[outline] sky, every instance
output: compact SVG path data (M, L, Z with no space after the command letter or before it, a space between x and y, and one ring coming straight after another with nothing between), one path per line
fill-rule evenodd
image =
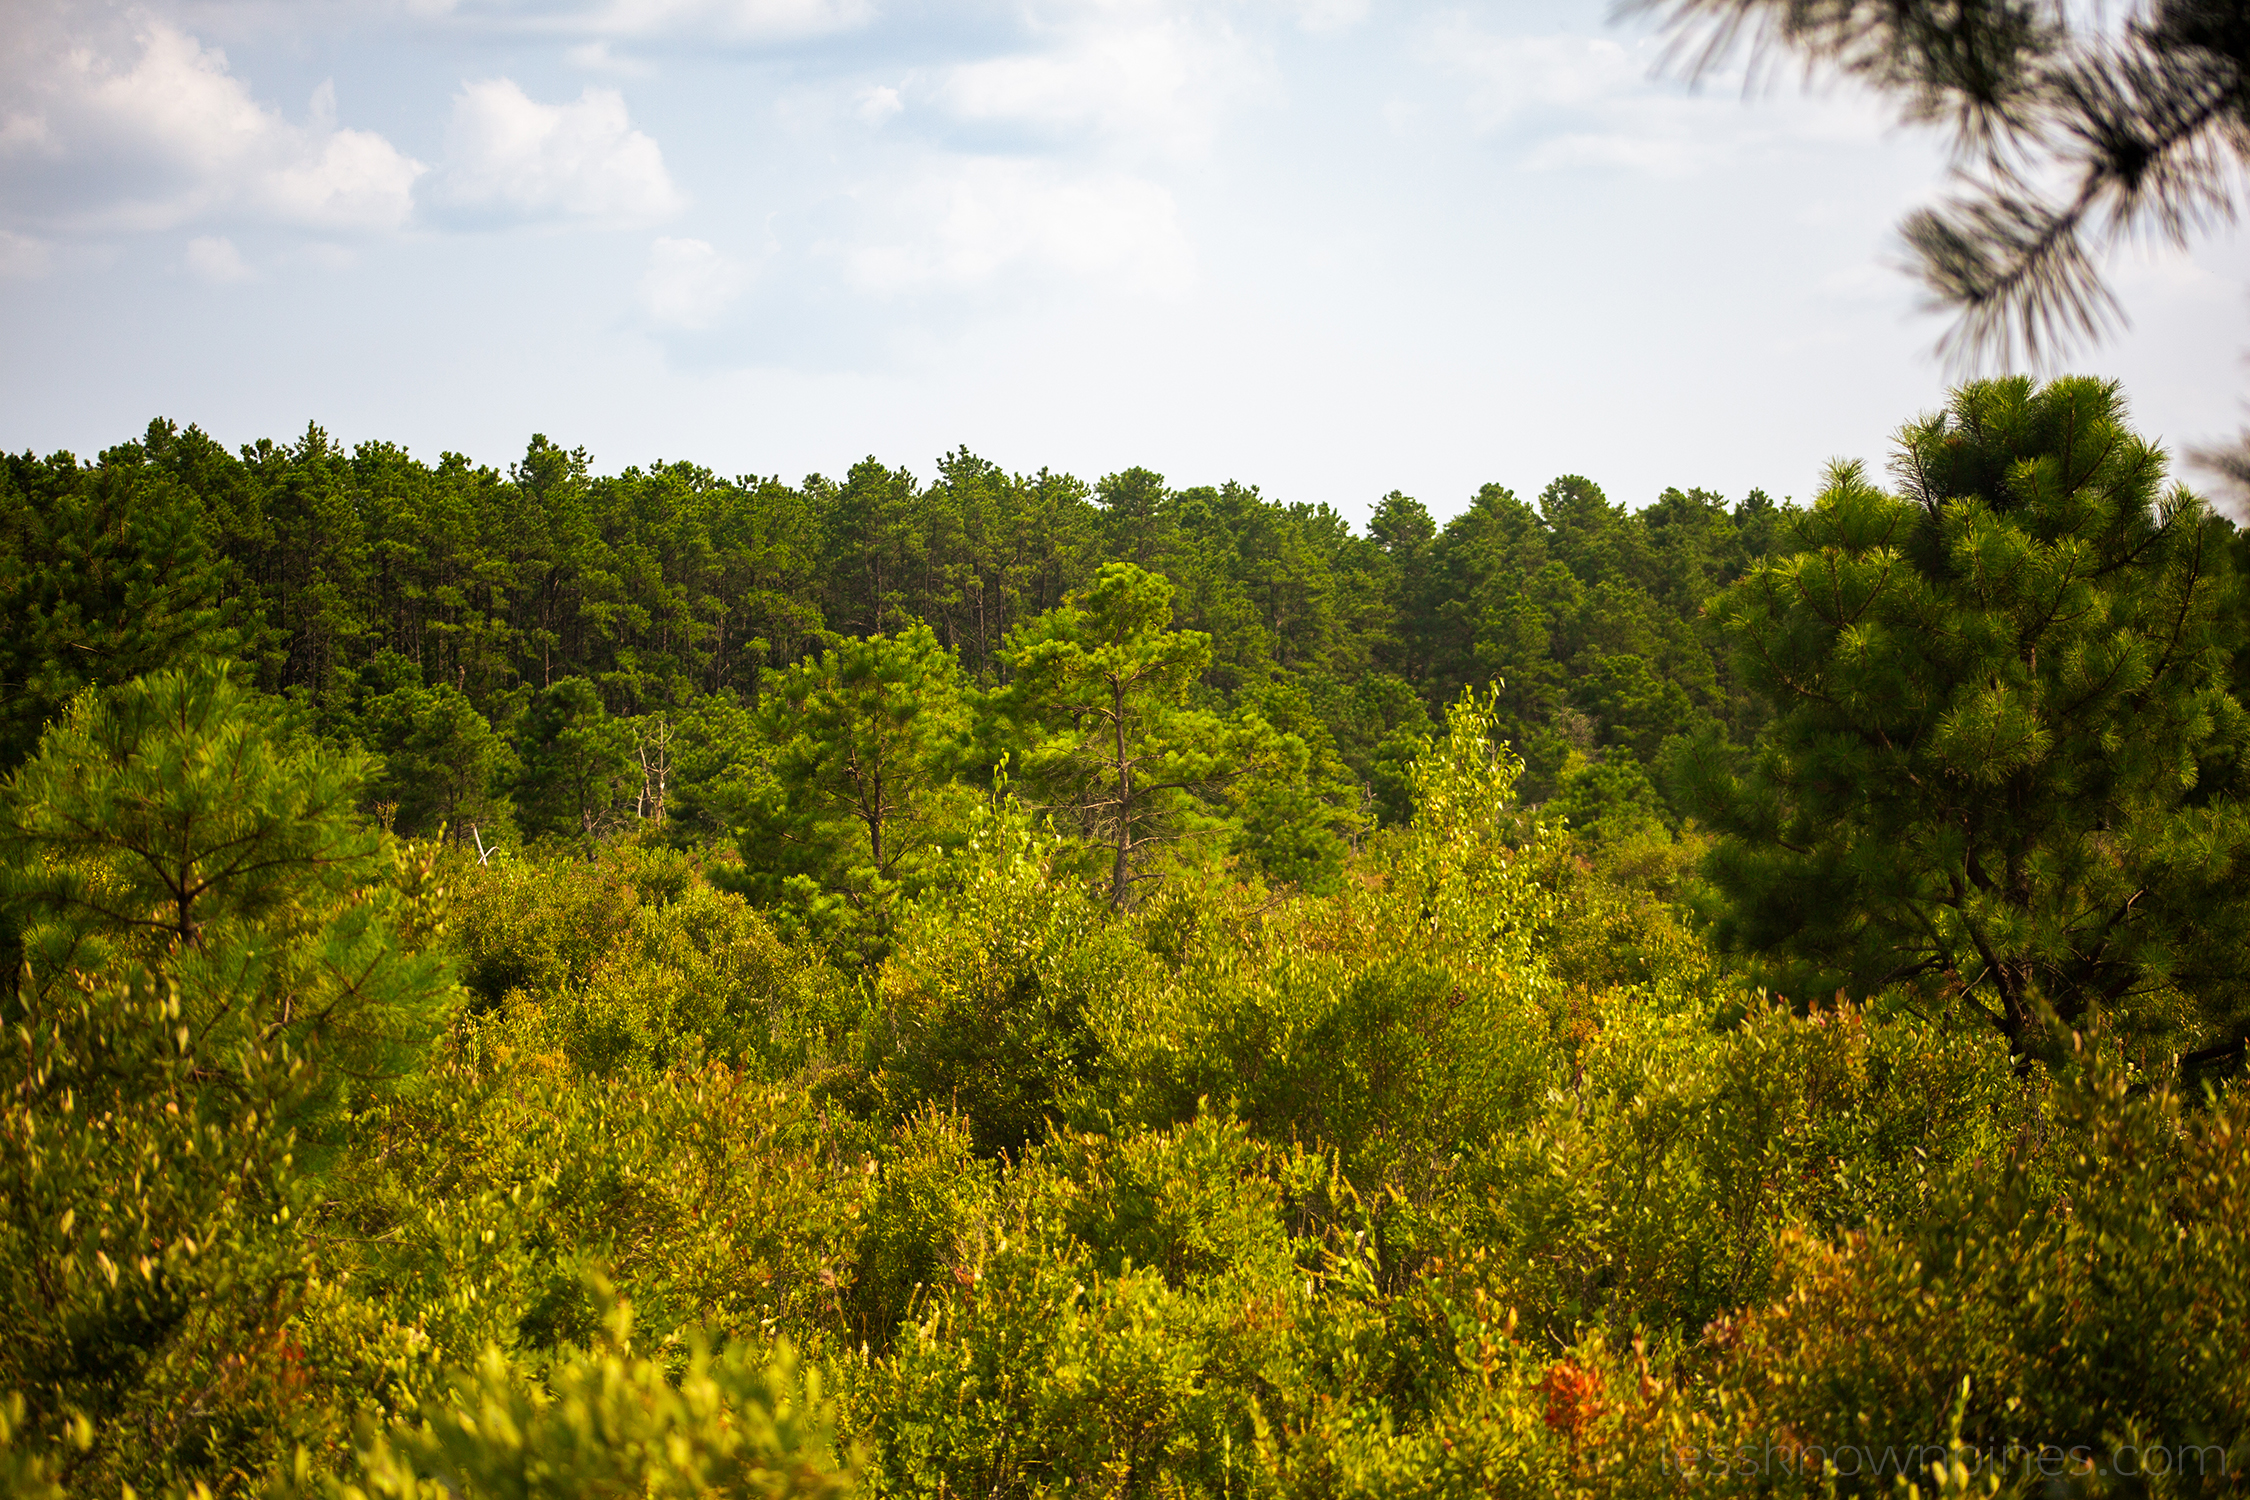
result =
M1885 460L1893 429L1941 402L1953 374L1933 351L1944 326L1899 267L1897 219L1945 188L1939 145L1846 86L1784 79L1748 93L1728 75L1688 87L1646 26L1612 20L1605 0L1375 5L1358 0L153 0L0 0L0 447L93 454L163 416L234 444L324 430L505 466L536 432L590 451L598 472L685 458L727 475L837 473L867 454L925 475L958 446L1012 469L1099 475L1142 464L1183 485L1238 479L1281 501L1328 503L1356 521L1394 488L1449 516L1488 481L1530 498L1557 475L1583 474L1634 507L1672 486L1810 498L1829 459ZM2123 380L2141 430L2180 445L2226 437L2250 414L2250 239L2220 232L2184 251L2127 246L2111 266L2130 327L2069 365Z

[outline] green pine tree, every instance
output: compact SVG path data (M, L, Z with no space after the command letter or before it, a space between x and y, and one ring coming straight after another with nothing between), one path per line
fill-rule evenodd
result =
M899 903L921 892L935 875L938 858L965 794L951 779L969 730L962 669L928 626L918 624L894 636L846 640L781 674L770 686L758 720L774 749L769 780L749 805L740 837L744 876L754 898L794 910L816 933L868 959L881 956Z
M32 754L45 727L83 686L113 686L146 672L235 652L242 644L222 600L225 563L213 555L198 529L195 499L146 461L139 444L106 453L98 466L82 466L65 453L42 462L27 455L0 460L0 771L18 765Z
M2250 717L2229 690L2230 650L2244 610L2226 523L2183 488L2164 489L2165 455L2129 430L2116 386L2089 379L1975 383L1901 433L1895 495L1875 488L1856 464L1838 464L1814 507L1795 519L1794 552L1760 563L1710 607L1750 686L1772 704L1776 719L1738 775L1708 741L1681 769L1723 838L1709 869L1725 900L1721 941L1766 956L1774 983L1802 1000L1902 986L1935 1004L1959 996L2024 1050L2039 1047L2045 1019L2080 1028L2101 1013L2141 1030L2198 1038L2250 1020L2239 980L2250 960L2250 809L2242 799Z
M288 1452L289 1435L327 1420L289 1327L318 1278L302 1229L319 1173L335 1160L351 1105L397 1088L444 1026L456 991L430 945L435 909L427 866L365 827L355 813L369 763L289 733L278 712L224 671L156 673L103 695L83 694L0 793L0 899L23 926L26 959L0 1004L7 1026L0 1073L0 1385L26 1396L29 1426L50 1440L86 1420L93 1441L64 1460L74 1492L117 1493L121 1480L159 1489L264 1468Z
M539 692L525 718L516 800L526 832L592 837L610 830L630 809L630 803L640 781L631 728L610 715L594 685L584 677L567 677Z
M1101 883L1113 908L1128 905L1135 883L1151 876L1153 855L1184 838L1225 827L1216 803L1228 784L1253 771L1292 766L1300 779L1307 755L1302 739L1277 733L1254 712L1227 716L1196 704L1196 688L1212 656L1207 634L1172 629L1172 585L1128 562L1106 563L1085 590L1016 633L1007 654L1013 681L989 701L1022 752L1015 765L1032 796L1073 822L1102 865Z
M370 700L358 717L364 744L381 756L382 768L370 792L378 805L390 805L398 833L432 837L442 829L457 840L490 843L511 820L509 802L495 790L511 760L506 745L464 693L449 683L425 686L409 680Z

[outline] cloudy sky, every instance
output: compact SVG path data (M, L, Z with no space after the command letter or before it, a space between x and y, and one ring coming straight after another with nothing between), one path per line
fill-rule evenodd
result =
M1180 484L1238 478L1282 499L1329 502L1354 517L1396 487L1449 514L1487 480L1526 494L1571 471L1638 506L1669 484L1806 496L1831 456L1882 457L1890 429L1943 394L1933 321L1895 265L1894 222L1943 186L1934 146L1848 91L1684 86L1662 74L1657 40L1590 0L1375 5L1360 0L9 0L0 66L0 446L93 453L163 414L234 443L324 428L504 465L535 430L591 450L600 469L685 457L730 474L836 472L866 453L922 471L958 444L1016 470L1155 467ZM2217 235L2188 253L2127 250L2115 267L2131 330L2076 363L2125 380L2144 429L2183 443L2231 433L2245 417L2246 240Z

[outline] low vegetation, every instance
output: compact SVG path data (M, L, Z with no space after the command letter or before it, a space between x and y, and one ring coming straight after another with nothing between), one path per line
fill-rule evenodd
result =
M246 561L246 486L330 476L332 515L372 536L380 485L503 498L498 477L379 450L211 455L169 428L95 466L14 459L0 506L16 764L1 795L0 1476L12 1494L367 1497L2235 1494L2250 1470L2250 1097L2234 1081L2250 1026L2243 545L2128 431L2113 387L1978 385L1905 434L1895 493L1847 467L1803 510L1674 495L1630 516L1565 480L1539 513L1489 492L1441 534L1394 496L1369 539L1238 491L1173 493L1137 471L1099 487L1108 542L981 615L937 573L888 576L858 616L741 582L674 587L718 554L617 521L598 546L649 566L421 586L386 562L307 593ZM616 518L661 493L793 509L772 490L672 472L593 482L573 456L537 447L505 494ZM1068 479L1007 480L962 455L911 505L1085 502ZM801 650L743 638L750 608L798 621ZM865 544L807 483L828 546Z

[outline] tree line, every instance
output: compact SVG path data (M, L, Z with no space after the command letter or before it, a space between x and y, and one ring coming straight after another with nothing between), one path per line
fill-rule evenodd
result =
M505 474L449 454L430 466L385 443L222 446L165 421L95 459L10 457L0 475L5 755L20 761L74 692L181 660L231 658L329 743L373 756L367 808L397 833L496 844L652 829L678 843L732 845L729 879L790 926L877 959L898 911L937 878L978 800L1013 794L1074 832L1114 906L1182 860L1230 860L1280 886L1331 891L1353 846L1411 814L1410 765L1452 701L1473 692L1523 769L1522 795L1606 844L1715 839L1688 890L1719 944L1793 995L1916 987L1930 1004L1972 1003L2018 1043L2141 996L2213 1047L2239 1046L2228 978L2238 957L2246 538L2168 477L2163 452L2131 431L2114 385L2013 380L1975 384L1901 432L1889 493L1854 466L1831 472L1811 508L1672 488L1636 511L1565 475L1529 502L1489 484L1441 527L1418 500L1386 494L1357 532L1332 508L1270 501L1242 484L1176 488L1143 468L1101 478L1012 473L958 450L926 482L869 458L838 480L725 479L683 463L595 476L587 455L538 438Z
M1559 478L1531 502L1489 485L1441 527L1424 504L1395 492L1378 501L1363 532L1329 506L1276 502L1241 484L1179 488L1140 468L1086 483L1065 473L1011 474L962 450L942 458L928 481L868 458L835 479L724 478L686 462L594 475L588 454L537 437L505 473L449 453L431 465L381 441L344 450L314 426L292 445L260 440L232 453L197 429L163 421L96 458L11 456L0 479L0 534L8 541L7 758L18 760L78 683L125 677L207 634L250 664L258 689L303 703L333 730L414 765L399 789L423 785L434 760L506 757L467 722L472 710L521 761L562 706L540 699L575 678L568 711L679 722L718 701L754 710L783 672L838 642L925 626L976 687L1005 680L1009 637L1119 561L1170 580L1176 626L1210 638L1195 696L1218 710L1253 709L1317 747L1353 780L1378 789L1385 739L1424 732L1463 687L1499 683L1504 720L1542 794L1572 765L1619 756L1647 765L1665 738L1714 722L1741 739L1756 716L1724 657L1693 626L1703 597L1778 544L1783 510L1757 491L1731 505L1702 490L1673 490L1631 511L1582 478ZM487 783L401 806L410 833L525 784L495 761ZM527 832L564 826L534 786L520 801Z

